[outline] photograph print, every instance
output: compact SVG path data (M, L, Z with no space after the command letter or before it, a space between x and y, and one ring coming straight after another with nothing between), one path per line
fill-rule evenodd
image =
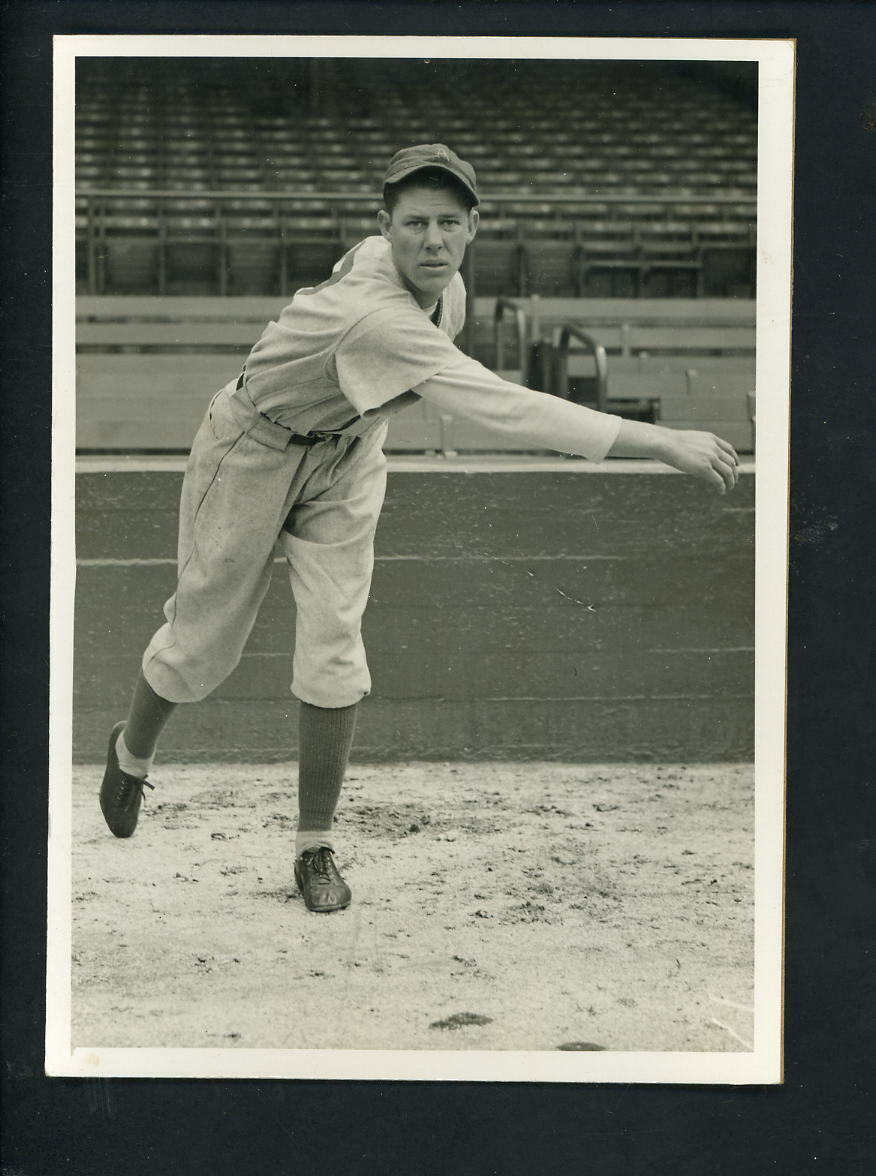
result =
M781 910L792 47L781 41L521 40L518 48L460 38L56 38L55 436L48 1071L57 1074L670 1082L780 1082Z

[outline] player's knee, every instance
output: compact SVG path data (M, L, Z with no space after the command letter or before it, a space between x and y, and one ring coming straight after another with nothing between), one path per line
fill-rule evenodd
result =
M293 680L290 692L299 700L314 706L326 709L338 709L354 705L369 695L370 688L350 683L326 682L313 682L306 685L299 685Z
M351 705L365 697L371 691L371 679L363 649L359 645L342 653L339 649L329 653L323 650L323 657L300 657L297 650L293 665L292 693L297 697L316 706L337 707Z
M229 676L239 664L241 653L236 651L225 651L220 655L209 658L194 658L181 656L179 649L149 658L143 666L145 676L150 685L161 697L180 703L202 701L217 689Z

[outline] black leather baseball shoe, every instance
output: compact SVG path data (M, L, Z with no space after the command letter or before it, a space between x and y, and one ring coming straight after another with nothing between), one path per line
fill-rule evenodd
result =
M116 742L126 723L122 722L116 724L110 735L106 767L100 791L100 806L109 829L117 838L129 838L134 832L137 825L141 803L144 798L144 788L155 788L147 780L129 775L120 768L116 752Z
M333 850L325 846L321 846L311 849L305 850L295 862L294 873L296 882L303 896L306 907L310 912L325 913L345 909L351 902L351 891L340 875L333 861Z

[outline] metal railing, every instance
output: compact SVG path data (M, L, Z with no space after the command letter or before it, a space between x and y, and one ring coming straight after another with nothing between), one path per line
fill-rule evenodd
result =
M363 235L362 218L379 207L380 199L370 192L314 191L295 190L283 193L256 189L80 188L76 194L77 218L81 218L77 237L84 250L84 284L90 294L103 293L105 242L113 236L137 236L156 244L159 293L164 292L163 277L169 244L193 240L216 247L216 288L221 295L228 292L228 242L259 237L283 245L312 232L324 240L332 237L341 245L351 245ZM537 195L508 193L492 196L481 203L487 236L491 217L526 216L529 208L559 225L599 209L599 216L635 216L638 209L652 215L696 220L700 208L702 217L726 219L728 209L735 209L737 217L754 221L755 198L718 193L708 195L673 192L657 195L634 195L617 193ZM241 220L257 221L261 212L265 223L241 225ZM346 220L356 217L357 223L347 227ZM326 223L315 228L315 217ZM306 223L313 215L314 228Z
M517 366L521 373L521 381L525 381L527 358L527 318L524 309L510 298L497 296L494 312L493 328L496 370L504 370L504 325L506 312L510 312L514 315L517 332Z
M596 408L602 412L607 411L608 391L608 367L605 347L597 341L592 335L576 324L568 323L561 328L557 342L555 376L555 384L551 391L560 398L569 399L569 386L568 363L569 346L572 339L582 343L594 357L596 372Z

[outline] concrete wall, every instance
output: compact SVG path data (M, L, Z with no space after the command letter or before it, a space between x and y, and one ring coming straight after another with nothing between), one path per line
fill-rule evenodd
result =
M521 469L427 464L391 471L387 502L378 535L377 564L365 627L375 691L362 708L355 755L360 759L736 760L753 756L753 475L744 474L735 493L724 500L686 478L652 471L582 470L582 463L557 461ZM79 472L77 479L77 572L74 677L74 753L78 760L101 760L110 724L124 715L143 647L162 619L161 606L175 585L175 524L181 472L161 468L136 472ZM294 612L284 566L280 564L241 665L213 697L200 704L180 708L163 737L164 758L261 761L294 756L297 706L288 691Z

